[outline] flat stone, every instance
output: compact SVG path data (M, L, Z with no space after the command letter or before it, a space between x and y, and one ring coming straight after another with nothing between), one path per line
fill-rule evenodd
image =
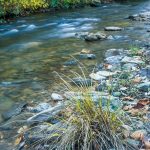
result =
M7 120L14 116L19 115L27 104L26 102L21 102L23 103L15 104L7 111L2 113L2 116L4 120Z
M102 76L97 73L91 73L89 76L93 79L99 81L99 80L103 80L107 78L103 76Z
M144 64L144 63L141 59L141 58L137 56L135 57L130 57L126 56L120 61L123 63L131 63L140 64Z
M81 54L91 54L93 52L91 50L87 49L82 49Z
M107 77L112 76L116 74L116 72L103 71L99 71L95 74L97 74L101 76Z
M122 55L122 56L126 54L126 51L123 49L108 49L105 53L105 57L109 57L114 56Z
M124 29L120 27L108 26L110 27L105 27L104 30L107 31L120 31Z
M47 103L41 103L39 104L35 107L29 107L27 108L30 112L37 113L47 109L51 108L51 105Z
M106 58L105 61L110 64L119 64L120 63L122 58L123 58L123 56L117 55L115 56L111 56Z

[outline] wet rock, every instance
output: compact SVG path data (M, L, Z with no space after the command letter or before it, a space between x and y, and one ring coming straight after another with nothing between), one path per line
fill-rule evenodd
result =
M145 82L147 83L142 83L137 86L139 90L145 92L149 92L150 90L150 82Z
M29 107L27 108L29 111L34 113L38 113L44 110L51 108L51 105L47 103L41 103L35 107Z
M25 102L23 102L19 104L15 104L10 108L11 109L7 111L2 113L2 115L3 119L7 120L14 116L15 116L21 113L23 109L27 106L27 103Z
M120 27L109 26L111 27L105 27L104 30L107 31L120 31L124 29Z
M72 81L72 83L78 86L91 86L93 83L91 79L87 78L73 78Z
M117 55L115 56L111 56L106 58L105 61L110 64L119 64L120 63L122 58L123 58L123 56Z
M120 97L121 96L121 92L114 92L111 94L115 97Z
M64 62L64 64L62 65L67 66L72 66L77 65L78 62L75 60L71 60Z
M64 99L62 95L61 97L61 95L56 93L52 93L51 96L52 99L56 101L62 101Z
M61 103L60 103L54 107L52 107L43 111L42 111L39 113L38 113L35 115L27 119L27 123L32 123L30 124L34 123L37 123L47 121L49 120L58 114L64 107L65 106Z
M103 40L107 38L106 34L99 32L93 33L83 32L79 32L81 33L76 33L75 36L79 38L84 39L86 41L92 41Z
M141 77L142 76L147 76L145 77L150 78L150 67L145 68L141 69L139 73Z
M84 37L85 41L93 41L102 40L106 39L107 36L103 33L99 32L95 33L90 33L88 34Z
M96 57L96 55L94 54L81 54L79 55L80 59L95 59Z
M128 18L135 21L149 21L150 19L150 12L149 11L147 12L140 13L138 14L130 15Z
M89 76L93 79L99 81L99 80L103 80L107 78L96 73L91 73Z
M123 63L131 63L140 64L144 64L144 63L141 59L141 58L137 56L133 57L130 57L126 56L120 61Z

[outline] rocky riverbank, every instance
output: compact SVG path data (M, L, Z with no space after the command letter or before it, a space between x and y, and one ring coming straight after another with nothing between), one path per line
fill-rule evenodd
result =
M108 99L110 99L111 105L111 110L113 111L117 109L120 109L130 117L131 122L122 126L123 127L124 137L129 144L135 149L144 149L149 150L150 148L150 87L150 46L148 43L145 45L139 42L139 46L128 49L108 49L105 54L105 58L104 63L98 65L94 68L93 72L86 77L77 75L69 81L74 88L70 91L64 88L61 92L45 93L49 95L49 101L38 104L34 104L20 103L16 104L8 111L3 113L3 118L6 120L5 123L0 126L0 136L2 141L8 143L8 141L15 141L15 144L6 145L4 149L9 149L13 148L19 150L28 148L32 150L31 146L36 146L32 149L49 149L49 143L45 143L41 145L40 141L44 139L49 135L49 128L52 128L55 123L61 126L61 122L58 116L63 118L62 111L66 106L72 99L82 99L83 92L79 88L85 86L90 89L89 93L88 93L95 103L98 103L99 99L102 97L103 107L105 107ZM109 36L99 32L97 33L76 34L87 42L100 41L107 40ZM96 59L96 55L92 51L87 49L83 49L79 55L79 59ZM73 59L68 61L63 64L65 67L75 65L83 67L79 60ZM138 17L135 21L145 21L149 22L149 16L147 11L144 16L143 15L134 15L134 17ZM124 30L119 27L106 27L105 30L113 31ZM13 133L17 133L17 136L13 136L11 140L9 135L16 135ZM44 131L42 135L40 131ZM147 18L145 19L139 19L141 18ZM39 131L39 135L37 131Z

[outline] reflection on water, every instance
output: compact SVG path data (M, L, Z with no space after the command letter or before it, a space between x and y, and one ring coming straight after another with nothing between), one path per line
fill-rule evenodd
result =
M41 92L46 89L50 92L52 87L55 83L53 71L63 72L68 73L69 69L63 67L63 62L70 59L69 56L73 54L74 58L83 48L91 49L97 55L97 59L93 61L89 60L81 60L81 62L89 66L93 66L96 62L100 63L103 59L104 51L110 48L127 48L135 40L142 40L149 36L144 30L144 28L149 28L150 25L138 24L125 19L128 15L147 9L150 4L148 2L144 3L139 3L135 5L130 4L126 5L116 4L109 5L96 8L86 8L73 11L51 14L40 14L22 18L10 24L0 26L0 96L0 113L5 110L7 110L15 101L41 101L48 97L41 96ZM105 32L114 36L116 40L110 40L99 42L95 42L89 43L74 37L76 32L87 31L95 32L98 31L103 31L104 26L118 26L126 28L125 30L118 32ZM78 70L74 65L72 70Z

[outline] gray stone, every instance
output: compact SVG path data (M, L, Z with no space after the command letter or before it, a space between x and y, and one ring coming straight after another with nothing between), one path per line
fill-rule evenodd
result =
M138 65L133 63L127 63L123 65L122 68L124 70L137 70L138 69Z
M21 102L23 103L15 104L10 108L11 109L7 111L2 113L2 115L3 119L7 120L14 116L15 116L21 113L24 108L27 104L26 102Z
M120 31L124 29L120 27L109 26L111 27L105 27L104 30L107 31Z
M147 83L142 83L138 85L138 89L141 91L146 92L150 91L150 82L145 82Z
M113 56L124 55L126 54L126 51L123 49L108 49L105 54L105 57L109 57Z
M103 80L107 78L96 73L91 73L89 76L93 79L99 81L99 80Z
M150 78L150 67L146 67L146 68L141 69L139 73L141 77L142 76L147 76L145 77Z
M123 56L117 55L115 56L111 56L106 58L105 61L110 64L119 64L120 63L122 58L123 58Z
M140 143L141 142L133 139L127 138L127 143L131 145L135 148L138 149L138 147Z
M28 107L28 109L29 111L34 113L38 113L44 110L51 108L51 105L47 103L41 103L35 107Z
M81 54L79 55L80 59L95 59L96 57L96 55L94 54Z
M93 41L102 40L106 39L107 36L103 33L99 32L95 33L90 33L88 34L84 37L85 41Z

